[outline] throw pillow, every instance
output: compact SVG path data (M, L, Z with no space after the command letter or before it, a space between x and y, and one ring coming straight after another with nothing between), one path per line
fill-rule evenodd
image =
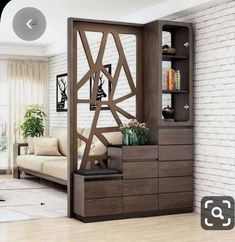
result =
M54 138L44 138L40 137L42 138L34 138L34 151L36 156L61 156L60 151L59 153L58 143L58 139Z

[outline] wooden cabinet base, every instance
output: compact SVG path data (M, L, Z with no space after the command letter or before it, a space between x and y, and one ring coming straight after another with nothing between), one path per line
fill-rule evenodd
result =
M85 203L85 208L86 212L85 213L87 217L97 216L108 215L121 214L123 209L122 206L122 198L107 198L103 199L98 199L86 200Z
M159 210L166 210L184 208L192 208L193 206L193 193L191 192L183 192L179 193L173 193L159 194Z
M158 209L158 195L143 195L139 196L135 196L123 197L123 212L126 213L136 212L153 211L157 211Z
M91 222L95 222L113 220L123 219L136 218L146 217L157 216L179 214L185 213L189 213L193 212L193 208L189 208L171 209L169 210L155 211L132 213L119 214L104 216L85 217L79 215L75 213L73 216L75 218L81 221L86 223Z

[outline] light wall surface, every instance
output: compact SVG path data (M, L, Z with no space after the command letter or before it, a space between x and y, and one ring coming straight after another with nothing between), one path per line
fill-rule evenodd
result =
M177 18L177 21L183 21L192 22L194 26L195 42L194 85L194 102L195 150L194 154L195 160L194 174L195 204L197 211L199 211L201 197L211 195L225 195L235 197L235 130L234 126L235 120L235 25L235 1L231 1L203 10L197 11L188 15Z

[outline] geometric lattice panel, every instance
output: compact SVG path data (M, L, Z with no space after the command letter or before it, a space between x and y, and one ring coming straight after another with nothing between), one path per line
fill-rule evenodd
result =
M92 162L96 160L101 161L107 157L105 156L93 156L89 155L94 137L99 139L106 148L110 144L104 135L106 133L119 131L119 128L122 122L120 117L124 117L127 119L138 117L140 113L138 110L140 103L138 103L138 96L141 90L137 90L142 87L133 79L139 80L143 77L138 77L142 71L136 71L134 79L128 63L128 59L126 55L128 52L128 48L124 47L121 39L124 34L130 34L135 36L136 42L136 53L141 47L141 41L138 39L139 35L138 28L133 27L122 27L102 24L100 25L90 23L83 25L77 27L77 34L81 41L86 60L85 61L88 65L87 71L77 80L76 90L77 92L77 104L79 105L83 104L94 105L95 107L93 118L91 124L89 137L85 137L78 133L77 134L77 138L81 139L86 144L80 169L85 169L87 166L87 162ZM111 74L105 67L104 61L106 53L107 42L111 42L114 47L113 57L115 55L117 60ZM115 122L114 126L99 127L98 123L103 107L107 108L112 116L112 118ZM136 106L137 111L135 115L125 110L125 106L121 105L127 100L133 98L137 99ZM105 78L110 81L111 87L110 92L108 97L105 101L100 98L103 94L102 85L102 78ZM92 48L92 36L96 33L98 33L100 41L99 48L94 57ZM93 82L93 86L89 98L78 94L92 80ZM140 68L141 63L138 60L138 54L136 54L136 69ZM120 77L126 81L125 88L120 84ZM119 91L123 88L123 91Z

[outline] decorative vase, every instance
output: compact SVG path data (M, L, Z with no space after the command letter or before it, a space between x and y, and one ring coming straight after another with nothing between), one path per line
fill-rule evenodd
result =
M146 145L147 143L147 133L143 132L145 133L141 133L139 136L139 145Z
M138 137L136 133L137 132L133 132L131 133L130 134L130 145L134 146L138 145L139 142Z
M166 119L174 119L174 109L170 107L169 108L169 104L166 108L163 108L162 113L162 114L165 120Z
M122 134L122 145L125 146L129 146L129 133L125 132L123 133Z

